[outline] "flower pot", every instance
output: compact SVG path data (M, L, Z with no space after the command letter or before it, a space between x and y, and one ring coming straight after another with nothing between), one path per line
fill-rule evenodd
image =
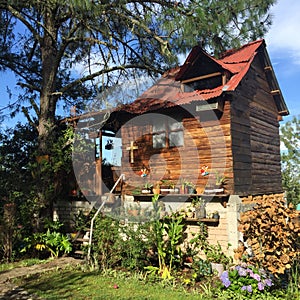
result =
M187 187L187 193L190 194L195 194L195 190L194 187Z
M212 261L211 265L213 273L215 273L219 276L217 277L220 277L224 270L224 268L223 264L219 263L213 263Z
M219 219L220 217L219 213L213 213L213 214L212 218L215 219Z
M206 218L206 211L205 206L199 206L201 207L197 207L195 213L197 219L202 219Z
M196 190L196 192L198 195L202 195L204 191L204 188L202 187L197 187Z
M160 188L153 188L153 194L160 194Z

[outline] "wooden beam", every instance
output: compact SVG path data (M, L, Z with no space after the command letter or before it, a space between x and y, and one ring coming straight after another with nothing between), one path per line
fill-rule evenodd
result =
M265 69L263 70L268 71L272 71L272 67L271 66L267 66L263 68Z
M280 94L280 90L276 89L278 90L272 90L270 93L273 95L279 95Z
M196 77L188 79L182 81L180 82L184 84L187 83L192 82L203 79L214 77L222 75L222 73L220 72L217 72L209 74Z
M227 80L226 74L223 74L222 77L222 85L224 86L226 84Z

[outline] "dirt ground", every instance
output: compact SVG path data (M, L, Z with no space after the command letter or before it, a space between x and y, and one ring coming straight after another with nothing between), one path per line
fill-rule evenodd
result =
M33 275L53 270L61 269L65 268L69 266L76 266L82 264L83 260L72 258L74 257L64 257L60 258L54 259L44 264L40 264L27 267L18 267L14 269L0 272L0 300L13 299L21 300L42 299L34 295L29 295L26 291L11 283L12 279L29 275Z

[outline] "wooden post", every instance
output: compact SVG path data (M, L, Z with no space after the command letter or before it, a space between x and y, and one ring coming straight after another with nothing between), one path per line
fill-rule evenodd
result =
M98 135L99 141L99 158L95 158L96 168L95 188L95 193L100 196L102 193L102 131L100 130Z

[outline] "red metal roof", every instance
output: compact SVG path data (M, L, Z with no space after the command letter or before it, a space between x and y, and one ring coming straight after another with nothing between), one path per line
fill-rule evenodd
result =
M151 87L147 90L131 104L126 105L118 109L136 114L138 114L179 105L189 104L195 101L200 101L212 99L220 96L225 92L234 91L248 71L253 60L258 51L258 49L262 44L265 45L264 40L257 40L241 47L241 48L227 51L222 55L220 59L216 59L208 54L198 46L194 47L184 63L181 67L170 70L166 73ZM214 67L228 71L231 75L230 79L225 84L212 89L198 90L190 92L182 92L180 81L192 70L197 70L197 66L196 61L201 59L201 55L205 56L206 61L208 56L209 57Z

